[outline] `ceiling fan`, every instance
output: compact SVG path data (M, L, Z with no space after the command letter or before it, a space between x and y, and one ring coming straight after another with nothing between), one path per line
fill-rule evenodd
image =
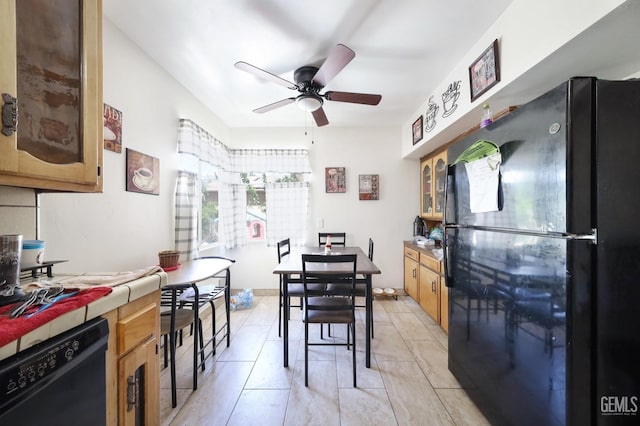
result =
M381 100L382 96L377 94L370 94L334 91L328 91L323 94L319 92L355 57L355 52L346 46L339 44L330 51L329 55L320 68L313 66L302 66L294 71L294 83L246 62L238 61L234 66L264 80L270 81L301 93L295 97L286 98L253 110L257 113L264 113L294 102L302 109L311 113L318 127L326 126L329 122L322 107L325 100L368 105L377 105Z

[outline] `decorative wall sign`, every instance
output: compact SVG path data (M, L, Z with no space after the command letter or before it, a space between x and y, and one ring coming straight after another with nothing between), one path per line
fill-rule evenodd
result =
M447 117L453 113L456 109L458 105L457 101L460 95L460 91L461 81L459 80L450 84L445 92L441 94L443 105L443 112L442 116L443 118Z
M375 175L359 175L359 200L379 200L379 175Z
M326 193L346 193L346 171L344 167L326 167L325 170L325 181Z
M412 127L413 143L414 145L418 142L423 138L423 117L422 115L413 123Z
M150 194L159 195L159 159L128 148L126 150L126 191Z
M424 129L427 133L434 129L437 123L436 119L440 106L433 101L433 96L429 96L428 105L427 110L425 114L425 119L426 123Z
M499 59L498 52L498 40L496 39L469 67L470 88L471 100L472 102L500 81Z
M103 106L103 118L104 126L103 130L104 148L105 149L113 151L120 154L122 150L122 112L105 103Z

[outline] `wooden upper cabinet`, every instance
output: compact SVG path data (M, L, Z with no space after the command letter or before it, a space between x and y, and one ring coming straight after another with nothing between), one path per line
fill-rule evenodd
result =
M103 190L100 170L102 163L103 126L102 109L102 4L100 0L57 0L53 2L42 0L0 0L0 92L2 96L2 132L0 136L0 184L63 191L96 192Z
M442 218L444 209L445 187L445 183L447 172L447 152L444 151L433 157L433 178L434 186L433 207L434 217L440 219Z
M421 160L421 182L420 186L421 190L421 217L431 217L433 214L433 166L432 168L433 163L431 158Z
M420 185L421 191L421 216L426 219L442 219L444 204L444 186L446 178L447 160L447 153L444 151L435 155L426 157L421 160L421 169L420 167L421 181Z

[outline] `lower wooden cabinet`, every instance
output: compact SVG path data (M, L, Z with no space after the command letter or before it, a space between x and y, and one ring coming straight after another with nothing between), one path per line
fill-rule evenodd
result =
M404 254L404 291L417 301L418 299L418 261L419 255L417 251L405 247Z
M419 270L419 303L424 310L435 320L438 321L439 315L439 310L440 278L438 274L421 263Z
M118 363L118 412L119 424L126 425L159 424L156 408L151 409L148 405L157 406L155 396L159 387L157 365L155 359L157 355L157 338L152 337L121 357Z
M431 255L429 249L422 249L415 245L409 243L405 243L404 252L404 284L405 292L418 302L423 309L446 331L448 330L448 289L445 285L444 279L442 276L442 269L441 262Z
M155 291L102 316L108 319L110 328L109 345L107 355L107 425L137 425L146 424L151 425L160 423L159 414L159 311L160 291Z

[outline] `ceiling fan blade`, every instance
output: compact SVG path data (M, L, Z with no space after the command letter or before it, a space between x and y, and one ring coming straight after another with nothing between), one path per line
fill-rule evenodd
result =
M322 107L320 107L320 108L312 112L312 115L318 127L321 127L329 124L329 122L325 113Z
M381 100L382 96L377 94L353 93L349 92L329 91L325 93L325 97L327 100L334 101L352 103L362 104L369 105L378 105Z
M312 81L317 85L324 87L355 57L355 52L349 48L341 44L339 44L330 51L329 55L323 64L319 68Z
M264 106L253 110L253 112L258 113L262 113L267 112L294 102L296 98L287 98Z
M293 90L297 90L296 84L280 77L267 71L261 69L257 67L243 61L239 61L234 64L235 67L239 69L249 73L261 79L275 83Z

